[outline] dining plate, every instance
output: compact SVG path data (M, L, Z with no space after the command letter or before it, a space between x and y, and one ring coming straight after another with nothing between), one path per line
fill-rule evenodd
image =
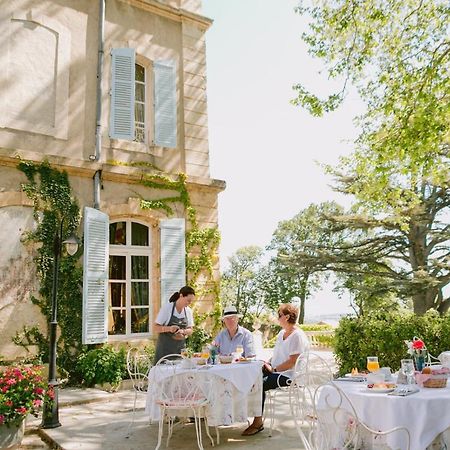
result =
M379 393L387 393L391 392L395 390L395 387L389 388L370 388L366 387L365 390L366 392Z

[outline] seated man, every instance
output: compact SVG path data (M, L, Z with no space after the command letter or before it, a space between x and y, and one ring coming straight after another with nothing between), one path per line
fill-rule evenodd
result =
M251 332L238 324L241 315L239 314L234 306L227 306L224 310L222 318L225 327L217 336L214 340L214 344L218 347L219 354L228 355L236 351L237 346L243 346L243 356L247 358L256 356L253 343L253 337Z

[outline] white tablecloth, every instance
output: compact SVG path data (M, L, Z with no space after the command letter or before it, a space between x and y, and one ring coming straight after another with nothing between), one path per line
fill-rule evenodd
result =
M262 362L256 362L229 364L220 364L207 368L200 366L194 369L183 369L178 365L175 370L175 374L191 373L195 370L201 372L212 384L209 401L206 413L210 426L228 425L247 421L248 417L262 416ZM151 370L149 376L149 387L146 405L146 411L150 416L151 420L160 420L159 408L155 401L158 396L158 389L161 385L161 381L174 373L174 367L155 366Z
M450 387L434 389L430 388L423 388L417 393L404 397L388 395L384 393L378 393L368 392L366 386L359 383L335 381L336 385L344 391L353 405L360 420L373 429L385 431L394 427L403 426L409 429L411 437L411 450L423 450L432 443L435 437L447 429L450 425ZM398 432L388 437L387 442L392 449L406 449L405 434ZM321 395L327 391L325 389Z

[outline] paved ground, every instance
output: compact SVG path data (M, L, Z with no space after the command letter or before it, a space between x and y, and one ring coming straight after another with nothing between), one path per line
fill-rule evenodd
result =
M26 435L22 444L18 450L40 449L85 450L148 450L156 447L157 440L158 424L149 424L144 411L145 398L141 396L138 400L138 408L131 435L127 437L128 426L131 420L134 395L131 391L120 391L116 393L109 393L95 389L61 389L60 394L60 416L61 428L40 430L38 418L28 421ZM302 448L294 423L290 417L288 401L280 395L277 400L275 424L272 438L268 436L268 429L252 437L241 437L241 432L248 425L244 423L228 427L220 427L221 444L219 448L230 449L257 448L261 450L280 448L287 450ZM194 424L178 425L170 442L169 449L197 449ZM328 360L332 360L332 354L328 352L321 352ZM208 438L203 440L205 448L211 448ZM161 448L165 448L164 442Z

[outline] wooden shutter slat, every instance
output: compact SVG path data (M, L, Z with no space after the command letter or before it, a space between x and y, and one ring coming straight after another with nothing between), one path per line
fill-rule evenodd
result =
M103 343L107 341L108 283L109 236L109 216L93 208L84 207L84 245L83 268L83 309L82 344L88 344Z
M161 146L172 148L177 147L177 107L176 84L176 72L175 61L156 61L154 64L154 88L155 110L155 122L154 126L155 144Z
M118 139L134 140L134 109L135 93L134 89L135 79L135 51L131 48L118 48L111 51L112 61L111 108L110 131L110 137Z
M172 294L177 291L186 284L185 251L185 219L168 219L160 221L161 239L161 304L166 303Z

